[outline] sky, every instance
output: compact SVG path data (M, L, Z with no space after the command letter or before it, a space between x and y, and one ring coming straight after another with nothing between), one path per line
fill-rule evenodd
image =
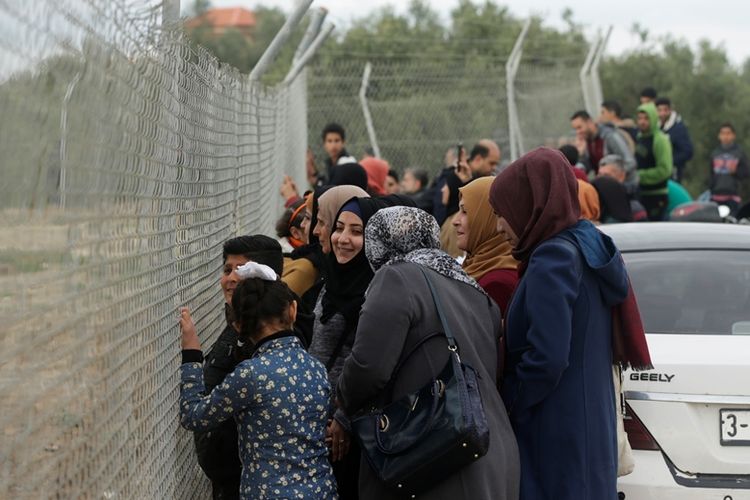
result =
M750 54L750 32L747 27L750 16L750 3L743 0L630 0L614 2L603 0L494 0L496 4L508 6L511 13L519 17L539 14L547 25L564 28L561 14L566 6L573 10L575 21L583 25L586 33L592 38L599 32L605 32L610 25L614 28L605 54L618 55L639 44L639 38L631 33L631 28L636 22L648 30L651 37L669 34L676 38L684 38L695 48L699 40L708 39L714 44L722 43L732 63L740 66ZM404 12L409 0L368 0L361 2L350 0L314 0L312 7L325 7L329 10L328 18L340 27L348 26L352 19L361 18L376 8L388 5L395 6L397 12ZM294 0L210 0L213 7L241 6L252 9L256 5L278 7L288 13L294 4ZM458 0L429 0L430 5L447 21L451 12L458 4ZM183 9L191 4L191 0L182 0Z

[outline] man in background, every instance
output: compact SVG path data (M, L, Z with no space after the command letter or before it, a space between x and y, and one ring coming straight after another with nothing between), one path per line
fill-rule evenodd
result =
M630 118L623 118L621 105L617 101L611 100L606 100L602 102L598 123L613 125L627 134L625 138L632 152L634 151L635 141L637 134L637 127L634 120Z
M739 182L750 175L747 157L742 149L736 142L736 133L734 127L731 123L725 123L720 126L718 138L721 144L711 154L710 184L711 200L717 203L729 206L735 214L742 202L739 190Z
M472 149L467 160L463 156L463 160L469 168L459 168L461 165L455 164L444 169L437 181L435 190L433 194L433 214L440 225L444 223L446 218L456 213L452 208L453 204L448 202L451 198L451 191L455 191L472 180L481 177L493 175L501 159L501 152L499 146L491 139L481 139Z
M672 151L671 143L668 136L660 130L657 111L653 102L638 106L637 121L639 131L637 140L635 157L639 176L639 198L646 210L650 221L661 221L665 219L668 202L668 181L671 177L673 168Z
M638 183L638 176L636 172L634 156L623 134L612 124L596 124L586 110L579 110L571 116L571 125L576 133L576 146L580 154L579 162L584 165L587 172L598 173L599 164L602 158L608 155L615 154L623 159L626 175L625 185L629 192L636 192Z
M640 103L643 104L650 103L655 101L657 97L657 93L654 88L649 86L642 89L640 93Z
M426 211L432 214L432 200L429 192L427 188L429 180L427 172L425 170L414 167L410 167L404 171L401 182L402 193L411 196L416 203L417 207Z
M659 97L655 102L660 122L660 129L669 136L672 148L674 166L673 175L673 179L678 182L682 181L684 170L687 162L691 160L693 156L693 145L687 128L681 116L672 108L670 99L666 97Z

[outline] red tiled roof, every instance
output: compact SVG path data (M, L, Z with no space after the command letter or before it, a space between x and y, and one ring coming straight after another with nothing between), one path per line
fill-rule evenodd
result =
M255 15L252 11L238 7L232 8L217 8L208 10L200 16L188 20L186 24L189 28L200 24L205 23L214 27L253 27L257 24Z

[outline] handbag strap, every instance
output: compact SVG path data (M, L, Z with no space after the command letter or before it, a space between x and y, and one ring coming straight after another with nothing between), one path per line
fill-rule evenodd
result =
M443 333L437 332L430 334L419 340L401 360L396 365L389 380L384 389L385 394L392 394L393 388L395 384L396 377L400 370L412 356L416 352L428 341L438 336L445 336L448 342L448 349L457 356L459 361L457 344L442 310L442 305L432 282L428 275L425 271L425 267L420 264L416 264L419 268L426 280L441 322Z
M439 296L436 291L432 281L426 272L424 266L419 265L420 270L425 278L429 287L431 295L437 311L443 330L444 335L447 339L450 351L455 352L459 349L458 348L455 338L445 316Z

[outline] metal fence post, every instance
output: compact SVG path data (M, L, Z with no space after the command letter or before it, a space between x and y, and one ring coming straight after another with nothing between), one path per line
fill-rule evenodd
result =
M67 111L68 105L76 86L82 75L81 71L78 71L68 86L67 90L62 102L61 111L61 135L59 152L60 156L59 203L59 208L63 211L66 207L66 185L67 169L66 165L67 161L67 119L68 113Z
M600 37L597 37L590 47L583 65L579 74L585 107L588 113L593 117L595 116L598 105L595 98L592 94L590 75L591 67L601 41Z
M323 28L305 51L293 64L283 81L283 84L290 84L299 73L312 58L325 40L333 30L335 26L333 24L329 24L324 28Z
M372 67L371 63L368 61L365 66L362 78L362 82L359 93L359 97L363 112L367 129L369 139L375 155L377 157L381 157L380 149L379 148L373 123L367 100L366 94Z
M180 17L180 0L163 0L162 5L162 27L168 27L172 26L179 21Z
M298 0L294 9L280 29L249 75L250 82L259 81L269 68L292 33L294 29L299 23L311 4L313 0Z
M311 11L309 24L307 29L296 50L293 58L293 62L297 62L302 56L319 33L328 11L325 8L321 7Z
M515 79L522 56L522 46L531 24L531 19L527 19L516 41L506 64L506 88L508 104L509 136L511 161L515 161L523 150L523 141L520 126L517 105L515 99Z
M599 66L613 29L610 25L606 34L600 43L598 49L591 65L590 72L591 91L594 103L595 112L604 100L600 77L599 76Z

